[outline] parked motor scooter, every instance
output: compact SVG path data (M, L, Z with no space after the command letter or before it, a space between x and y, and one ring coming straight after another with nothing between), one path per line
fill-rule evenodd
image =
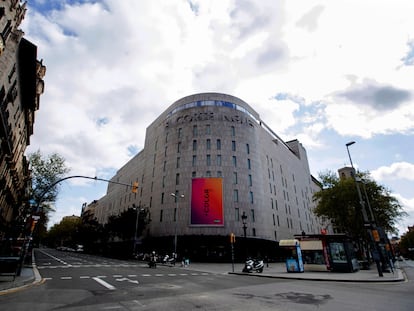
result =
M175 259L174 254L171 258L169 255L165 255L162 261L163 264L171 265L175 265Z
M246 259L245 265L242 271L243 272L249 273L255 271L259 273L261 273L263 272L264 264L263 260L255 259L248 259L247 261Z

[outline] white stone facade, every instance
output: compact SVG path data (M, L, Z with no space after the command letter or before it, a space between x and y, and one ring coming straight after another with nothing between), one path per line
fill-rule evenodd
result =
M319 233L324 226L312 212L315 203L311 199L318 185L310 173L306 151L297 140L284 142L263 123L258 115L247 103L233 96L216 93L203 93L189 96L176 101L147 128L145 144L144 149L121 168L111 180L126 183L139 182L138 194L132 193L130 188L115 184L109 184L107 194L98 201L94 214L101 223L105 223L109 215L116 214L135 205L149 208L151 219L147 232L153 237L164 237L174 235L176 229L178 236L228 236L231 232L240 237L244 235L241 216L243 212L247 215L246 232L248 238L275 241L289 238L304 231L308 233ZM192 178L220 177L223 181L224 226L194 226L190 225ZM172 193L183 195L176 204Z

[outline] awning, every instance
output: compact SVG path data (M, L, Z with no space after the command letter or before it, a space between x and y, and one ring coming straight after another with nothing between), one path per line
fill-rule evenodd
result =
M300 245L302 250L322 250L323 248L322 241L320 240L314 240L310 241L300 241Z
M299 244L299 241L295 239L290 239L286 240L281 240L279 241L279 245L280 247L287 246L295 246Z

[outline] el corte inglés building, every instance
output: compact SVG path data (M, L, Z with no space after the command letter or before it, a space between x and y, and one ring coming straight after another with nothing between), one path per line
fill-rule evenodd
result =
M177 235L177 254L186 254L194 259L229 257L229 237L232 232L236 237L236 245L248 248L250 253L266 255L271 254L280 239L288 239L301 232L318 233L327 226L311 212L316 204L312 201L312 194L320 189L318 182L311 176L306 151L297 140L285 142L270 129L247 103L236 97L218 93L203 93L185 97L175 102L147 128L144 149L117 171L112 181L132 183L138 180L139 186L136 194L124 186L109 183L106 195L94 203L94 213L99 222L105 223L110 215L116 215L135 205L149 210L151 221L145 229L140 247L168 252L174 250L174 239Z

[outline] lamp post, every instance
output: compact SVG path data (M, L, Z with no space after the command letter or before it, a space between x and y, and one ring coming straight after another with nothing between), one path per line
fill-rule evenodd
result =
M135 257L136 253L137 235L138 231L139 218L139 214L143 211L144 211L144 209L137 207L133 203L133 209L137 210L136 211L136 221L135 226L134 241L133 254Z
M175 221L175 225L174 242L174 256L177 256L177 231L178 213L179 212L178 205L178 199L179 197L184 198L184 194L182 194L178 196L178 192L177 194L173 193L170 194L170 195L175 198L176 206Z
M355 182L359 200L361 207L363 219L363 222L364 228L367 228L368 233L370 240L371 245L373 254L373 259L374 259L376 263L379 276L383 276L382 270L380 265L379 263L379 259L380 255L378 249L371 232L372 224L370 220L368 218L367 212L365 207L365 203L362 197L361 190L359 184L360 178L355 177L356 173L353 164L351 156L349 150L349 146L355 144L355 140L350 142L346 143L346 146L348 154L352 169L352 173L351 174Z
M246 232L247 228L247 216L243 210L243 213L241 217L242 221L243 227L242 226L244 233L244 241L245 247L246 259L248 255L247 246L247 236Z

